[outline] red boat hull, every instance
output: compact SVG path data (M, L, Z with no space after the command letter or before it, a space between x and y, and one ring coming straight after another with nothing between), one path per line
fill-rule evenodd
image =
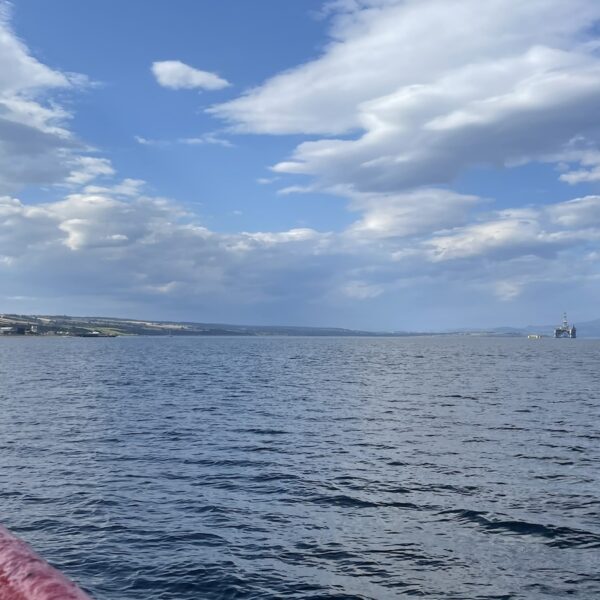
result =
M12 535L8 530L0 525L0 600L91 600L91 598L81 590L71 581L37 555L26 543Z

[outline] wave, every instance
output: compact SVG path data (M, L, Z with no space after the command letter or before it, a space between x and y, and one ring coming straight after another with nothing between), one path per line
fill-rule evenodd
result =
M508 535L541 538L550 546L563 549L572 548L583 548L587 549L600 548L600 533L560 526L547 525L521 520L510 520L491 516L487 513L472 510L458 509L452 509L439 512L439 514L450 516L441 520L450 520L455 522L475 524L487 532Z

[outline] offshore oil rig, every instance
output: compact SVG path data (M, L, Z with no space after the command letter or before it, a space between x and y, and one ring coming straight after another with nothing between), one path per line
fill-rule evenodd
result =
M554 338L576 338L576 327L573 325L569 325L567 318L567 314L564 312L563 318L563 322L561 326L555 328L554 333Z

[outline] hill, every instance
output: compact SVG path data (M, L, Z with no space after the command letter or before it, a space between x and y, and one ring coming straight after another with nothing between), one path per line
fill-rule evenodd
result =
M122 335L187 336L331 336L362 336L395 337L429 335L456 335L510 337L521 337L533 333L552 337L555 325L528 326L523 328L503 327L480 329L460 329L442 332L377 332L339 328L290 326L261 326L208 323L140 320L105 317L78 317L62 315L32 315L0 314L0 332L15 335L55 335L96 337ZM600 319L576 323L578 337L587 338L600 338Z
M187 322L153 321L100 317L75 317L63 315L25 315L5 314L0 316L0 327L11 328L13 334L90 336L133 335L178 336L309 336L388 336L411 335L407 333L396 333L374 332L336 328L286 326L254 326Z

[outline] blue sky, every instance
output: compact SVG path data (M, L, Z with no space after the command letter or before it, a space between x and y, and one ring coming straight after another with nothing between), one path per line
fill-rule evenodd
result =
M592 0L489 0L379 0L143 1L20 0L12 4L0 1L0 312L88 314L222 322L344 326L377 329L426 329L554 322L567 309L575 321L598 317L600 238L600 40L597 35L600 6Z
M82 73L101 85L93 91L69 98L74 107L72 127L82 139L108 152L116 169L127 176L146 180L156 192L196 206L205 221L218 230L292 227L301 220L329 228L345 217L342 203L306 202L285 202L255 182L260 176L270 177L268 167L293 149L295 140L228 137L236 147L235 151L213 145L172 145L142 147L135 140L135 135L162 142L218 131L223 125L202 111L214 103L236 96L277 72L317 54L325 42L326 21L316 18L322 2L309 1L282 3L275 0L255 3L235 1L205 2L182 0L174 11L172 2L135 0L84 3L66 0L50 4L41 0L26 0L13 9L13 27L45 63L62 71ZM175 59L223 74L234 83L226 90L203 93L193 89L178 93L158 87L149 67L154 61ZM248 205L261 203L260 209L246 210Z

